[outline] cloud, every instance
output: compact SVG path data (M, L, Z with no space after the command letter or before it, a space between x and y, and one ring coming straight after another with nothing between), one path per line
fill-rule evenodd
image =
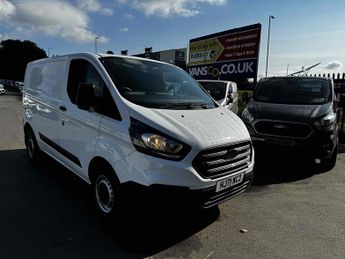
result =
M99 0L76 0L77 3L79 7L89 12L93 12L98 13L96 12L109 16L113 14L113 10L109 8L103 7L102 6L98 1Z
M59 37L69 41L78 42L92 42L97 35L89 29L89 18L85 12L73 6L69 2L62 0L32 0L28 1L20 0L12 4L12 11L7 11L7 15L3 19L7 25L13 28L17 33L20 31L27 34L40 33L49 36ZM3 6L9 6L10 2L6 0L0 0L1 13L3 11ZM109 40L106 37L99 35L99 42L106 42Z
M225 4L228 0L163 0L165 1L159 0L117 0L123 4L130 4L135 8L144 12L148 16L156 15L164 17L179 16L185 17L189 17L194 16L200 13L199 9L199 5L203 3L213 5L220 5Z
M325 69L332 70L340 70L343 66L343 64L341 62L337 61L334 61L330 62L324 66Z
M0 21L5 19L12 15L15 11L15 6L10 2L6 0L0 0Z
M127 27L122 27L124 28L120 28L119 31L122 32L128 32L129 30L129 28Z
M129 20L134 19L134 15L129 13L124 13L123 15L125 19Z

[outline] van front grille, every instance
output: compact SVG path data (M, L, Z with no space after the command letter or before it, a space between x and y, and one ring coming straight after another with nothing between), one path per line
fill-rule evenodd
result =
M288 122L276 121L272 121L258 120L254 125L255 130L260 134L278 136L288 137L299 138L306 138L311 132L311 128L306 124Z
M197 155L193 161L193 166L199 174L203 177L212 179L235 173L240 171L248 167L251 161L251 157L252 153L251 143L249 141L236 144L206 149L202 151Z

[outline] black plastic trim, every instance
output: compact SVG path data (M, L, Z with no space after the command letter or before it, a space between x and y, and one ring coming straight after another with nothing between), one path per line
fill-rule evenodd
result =
M41 140L54 149L61 154L74 163L80 167L82 167L82 166L79 159L75 156L63 148L47 137L41 133L39 133L39 136Z

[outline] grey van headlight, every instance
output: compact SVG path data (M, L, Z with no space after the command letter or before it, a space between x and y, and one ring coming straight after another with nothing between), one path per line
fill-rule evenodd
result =
M251 124L255 119L253 115L249 112L247 108L245 108L242 114L242 118L244 122Z
M137 151L153 156L167 159L172 160L182 160L189 152L191 148L186 144L169 136L133 118L130 118L130 125L129 132L131 140L133 144Z
M314 122L315 126L320 129L325 129L329 128L333 126L336 120L336 114L335 112L334 114L332 110L330 113L318 120Z

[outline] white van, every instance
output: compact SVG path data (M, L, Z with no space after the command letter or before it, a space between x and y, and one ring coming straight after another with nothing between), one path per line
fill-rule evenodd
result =
M36 160L41 150L68 168L84 180L92 185L97 207L101 215L108 216L115 214L118 195L129 183L143 187L158 186L173 189L175 194L180 190L192 195L203 208L209 208L245 191L249 186L253 176L254 154L249 134L243 122L231 112L215 103L210 97L186 72L175 66L161 62L132 57L111 55L75 54L34 61L28 64L25 77L23 104L25 141L29 157ZM166 77L174 81L177 90L167 86Z
M217 80L198 80L198 83L210 94L212 98L216 100L218 104L227 108L232 111L236 114L238 113L238 96L237 85L236 83L231 81Z

